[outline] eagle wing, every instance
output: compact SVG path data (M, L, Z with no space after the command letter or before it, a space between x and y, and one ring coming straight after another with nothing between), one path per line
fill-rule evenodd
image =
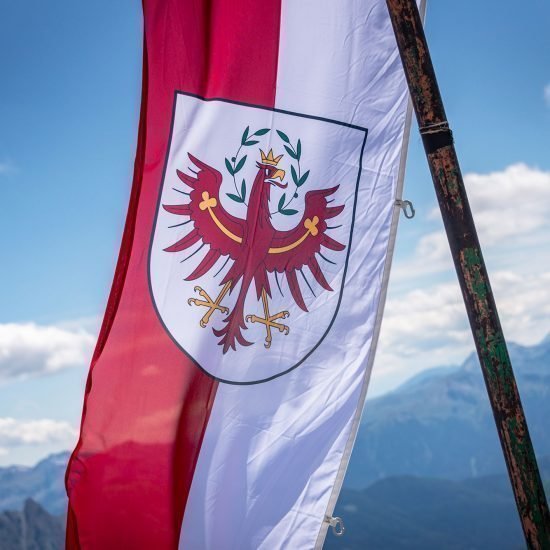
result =
M277 231L273 240L265 261L267 271L271 272L284 273L288 282L291 293L297 305L306 312L307 310L299 285L296 272L304 267L308 266L316 280L326 290L332 290L324 275L315 255L321 252L321 246L334 251L341 251L345 249L344 245L331 238L327 233L327 220L335 217L341 213L346 206L329 206L327 199L339 188L336 186L329 189L306 192L304 213L300 223L294 229L287 231Z
M219 200L222 177L220 172L188 153L189 158L198 169L195 178L177 169L178 178L191 189L188 202L177 205L163 205L164 210L176 215L189 217L192 222L192 229L183 237L164 250L168 252L179 252L189 248L199 241L209 245L210 249L204 258L186 280L194 280L201 277L210 270L221 256L228 256L234 260L238 257L244 233L244 221L231 215L224 209Z

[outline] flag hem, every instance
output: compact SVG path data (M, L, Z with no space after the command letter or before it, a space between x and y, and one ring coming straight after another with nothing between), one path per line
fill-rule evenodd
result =
M379 299L371 344L360 395L350 431L329 500L322 521L314 548L318 550L322 550L328 531L329 523L326 518L331 518L341 491L362 416L376 352L386 300L388 286L392 263L401 208L394 204L386 257L383 273L381 292ZM413 106L409 92L408 99L398 175L394 201L402 199L405 172L412 121ZM422 21L424 24L427 0L420 0L419 7Z
M329 524L326 518L331 518L342 488L344 478L348 467L363 411L376 351L386 299L388 285L396 238L398 224L401 211L400 206L394 205L392 219L385 263L382 280L382 285L370 349L366 369L362 384L361 391L347 443L344 450L331 495L323 518L323 522L314 548L321 550L323 546L328 530ZM402 198L404 175L410 131L412 112L412 105L409 98L407 109L400 164L394 201Z
M385 263L382 280L382 284L368 360L362 384L361 392L347 442L340 463L336 478L322 522L314 549L318 550L322 549L327 535L329 524L327 520L333 513L342 488L344 478L348 467L363 411L376 351L386 299L389 279L395 245L398 224L401 211L400 206L394 205L394 210L390 227L390 232ZM405 170L412 118L412 104L409 97L407 108L400 163L394 200L400 200L402 196Z

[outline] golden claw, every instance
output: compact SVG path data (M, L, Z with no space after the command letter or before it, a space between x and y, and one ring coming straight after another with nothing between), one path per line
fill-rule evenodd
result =
M199 293L199 295L205 300L201 300L197 298L190 298L187 300L189 305L193 305L207 307L208 310L198 323L205 329L213 313L217 310L226 315L229 313L229 307L221 306L220 303L229 290L232 282L227 282L218 296L214 301L213 301L206 291L199 286L194 286L194 291Z
M271 328L276 329L281 333L285 335L289 335L289 327L281 323L274 322L280 319L285 319L289 317L290 313L287 311L282 311L274 315L270 315L268 305L267 293L262 289L262 300L264 308L264 313L265 317L263 318L256 315L248 315L244 318L247 322L256 323L260 323L264 325L266 329L266 336L264 346L267 349L271 348L272 338Z

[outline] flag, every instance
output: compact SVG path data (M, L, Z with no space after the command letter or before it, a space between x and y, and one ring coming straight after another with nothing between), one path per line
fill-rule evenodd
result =
M144 60L142 101L134 179L116 273L86 385L80 437L65 475L69 502L67 548L200 549L312 548L322 546L348 463L366 393L381 320L398 216L407 129L407 87L384 0L144 0Z

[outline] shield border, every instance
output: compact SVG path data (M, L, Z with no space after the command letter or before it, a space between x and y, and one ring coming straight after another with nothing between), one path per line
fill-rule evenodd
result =
M231 100L217 97L209 98L188 92L175 90L174 95L168 142L153 223L152 227L147 259L147 276L149 292L154 310L162 326L175 345L204 373L211 378L219 382L231 385L250 386L268 382L290 373L306 361L319 347L330 331L338 314L341 305L351 250L356 213L359 186L363 165L363 159L368 133L368 129L360 126L322 117L295 112L287 110ZM153 292L151 278L151 257L155 233L164 185L172 140L178 96L180 95L194 98L206 102L221 102L248 107L335 124L364 132L359 158L359 167L355 189L351 224L344 267L338 300L334 313L325 331L319 340L304 357L291 367L279 373L263 379L253 381L239 382L218 377L206 370L195 358L191 356L172 334L166 325L157 307Z

